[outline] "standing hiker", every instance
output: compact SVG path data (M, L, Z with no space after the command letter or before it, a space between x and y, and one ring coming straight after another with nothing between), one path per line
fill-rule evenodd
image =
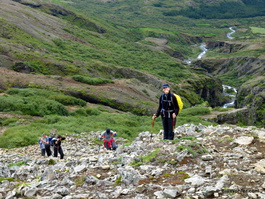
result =
M162 122L164 130L163 139L168 140L173 140L174 138L173 126L175 126L176 117L177 117L179 110L179 106L176 98L170 91L170 89L169 84L163 84L162 87L164 93L160 96L159 102L159 106L156 113L152 117L153 120L160 115L161 115L162 119Z
M50 138L45 134L43 134L43 141L45 148L46 153L48 157L52 155L52 153L50 147Z
M116 150L117 146L113 137L114 136L118 135L117 134L116 132L112 131L108 128L107 127L106 131L102 132L101 135L100 139L104 139L104 147L109 150Z
M41 151L41 156L45 156L45 142L43 138L41 137L38 142L39 142L39 144Z
M62 137L60 134L59 136L58 134L57 139L54 144L55 144L54 151L54 157L57 157L58 155L58 151L60 155L60 159L63 159L64 158L64 154L61 146L61 141L66 139L64 138L66 137Z

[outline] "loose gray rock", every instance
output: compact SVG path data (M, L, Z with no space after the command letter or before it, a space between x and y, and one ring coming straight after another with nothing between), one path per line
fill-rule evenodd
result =
M211 197L228 199L255 198L264 198L265 192L264 175L265 171L264 156L263 129L220 126L210 126L186 124L178 127L174 130L178 140L166 141L161 139L161 133L151 135L148 131L140 133L138 137L129 145L125 139L118 137L114 138L119 146L116 151L109 151L93 142L101 132L82 133L68 138L61 143L65 154L65 159L61 160L57 158L40 156L40 150L38 145L34 145L17 149L0 149L0 179L0 198L7 198L14 199L19 192L21 198L54 199L67 199L130 198L134 199L167 198L181 198L190 199ZM192 139L180 139L178 138L192 136ZM196 151L196 156L189 152L191 149ZM22 165L16 164L22 161L27 164ZM255 134L259 136L248 137ZM249 139L247 145L245 138ZM11 163L15 166L10 167Z

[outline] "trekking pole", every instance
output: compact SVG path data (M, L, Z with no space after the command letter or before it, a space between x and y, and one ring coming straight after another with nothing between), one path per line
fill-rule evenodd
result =
M173 118L172 125L173 130L172 128L173 132L174 131L176 122L176 118Z
M151 132L150 143L152 141L153 133L154 129L155 119L152 119Z

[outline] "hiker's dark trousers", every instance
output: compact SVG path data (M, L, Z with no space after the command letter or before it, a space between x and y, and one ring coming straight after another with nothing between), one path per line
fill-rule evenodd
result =
M47 154L47 156L50 156L52 153L50 148L50 144L45 144L45 150Z
M162 121L164 130L163 139L172 140L174 139L173 124L173 119L171 116L170 118L166 117L162 117Z
M41 155L44 156L45 156L45 149L41 149Z
M63 151L61 147L57 148L55 145L54 150L54 157L57 157L58 155L58 151L60 155L60 159L63 159L64 155Z

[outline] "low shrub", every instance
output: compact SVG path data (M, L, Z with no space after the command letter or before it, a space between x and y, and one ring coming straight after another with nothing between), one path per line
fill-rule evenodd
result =
M10 163L9 162L8 167L17 166L28 165L27 162L28 161L21 161L19 162L14 163Z
M73 105L86 106L86 102L84 100L76 98L72 96L64 95L64 94L51 91L43 89L31 88L22 88L24 89L18 88L13 88L6 91L6 93L10 95L22 97L44 97L48 99L56 101L64 105Z
M11 96L0 96L0 111L3 112L12 112L27 115L38 116L42 116L55 114L62 115L69 115L68 111L61 103L41 97L27 97L19 98Z
M182 117L202 115L205 115L210 113L210 109L206 107L190 107L192 108L183 109L181 113L181 115Z
M96 115L94 116L100 115L101 112L99 112L101 111L95 108L86 108L85 111L87 115Z
M64 105L75 105L84 106L82 107L86 106L86 101L85 101L81 99L76 98L71 96L63 95L53 95L48 98L48 99L57 101L58 102Z
M87 77L79 75L75 75L71 77L76 81L77 81L91 85L95 85L109 83L113 83L113 81L109 79L97 78Z
M15 118L1 118L0 116L0 126L6 126L11 125L17 122L19 119L14 117Z

